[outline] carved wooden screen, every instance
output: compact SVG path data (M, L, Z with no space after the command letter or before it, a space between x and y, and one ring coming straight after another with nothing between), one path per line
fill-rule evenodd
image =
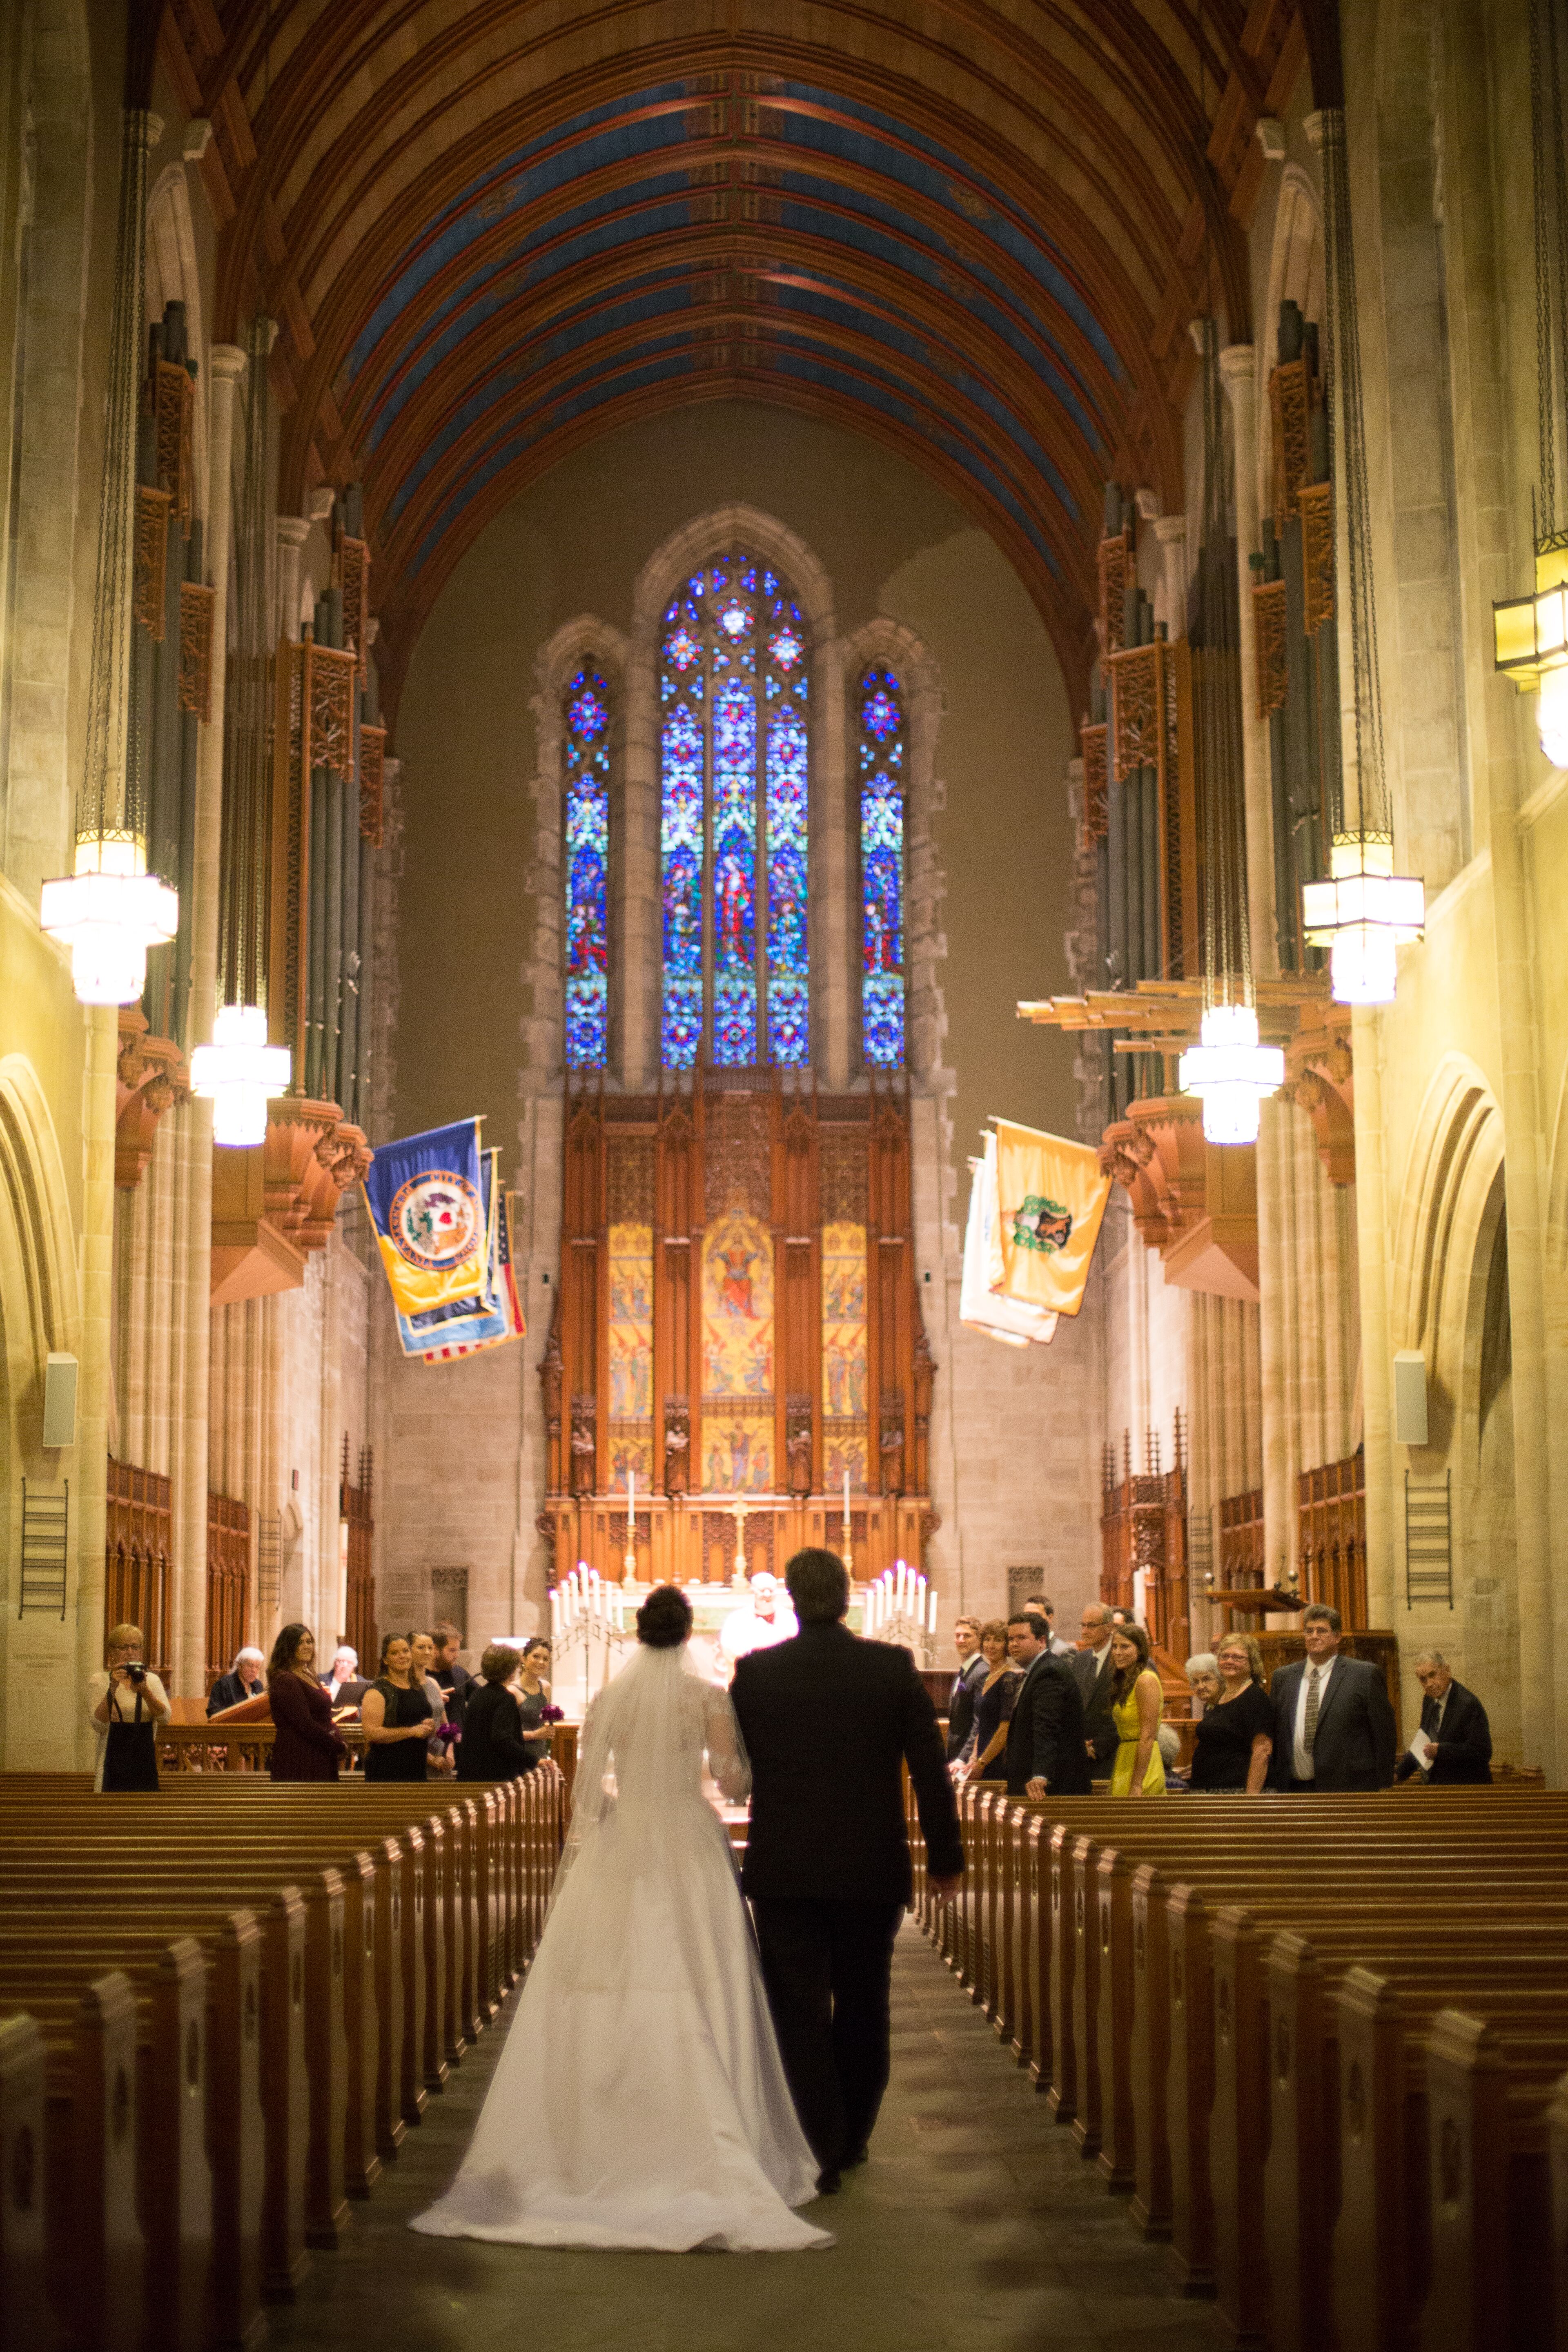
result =
M707 1072L655 1099L574 1096L567 1106L561 1278L543 1373L550 1496L541 1528L553 1543L558 1575L583 1560L610 1578L623 1574L628 1478L636 1481L636 1571L642 1580L730 1577L740 1543L750 1567L778 1566L803 1543L840 1545L845 1473L849 1475L856 1576L875 1575L899 1557L916 1561L931 1529L927 1463L932 1365L915 1299L908 1116L900 1096L821 1099L752 1072Z

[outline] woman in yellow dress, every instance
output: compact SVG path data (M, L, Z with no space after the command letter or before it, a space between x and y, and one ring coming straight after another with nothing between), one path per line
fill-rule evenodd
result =
M1112 1713L1119 1741L1113 1766L1110 1794L1141 1796L1165 1792L1165 1774L1158 1739L1163 1706L1163 1687L1150 1663L1152 1652L1149 1636L1142 1627L1130 1622L1116 1625L1110 1645Z

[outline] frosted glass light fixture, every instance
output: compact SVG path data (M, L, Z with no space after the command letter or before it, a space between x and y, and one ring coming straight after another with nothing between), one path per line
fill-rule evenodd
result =
M1331 850L1331 878L1302 885L1303 935L1310 944L1330 949L1332 996L1337 1003L1371 1005L1394 1002L1395 992L1395 949L1422 936L1425 921L1425 887L1421 878L1394 876L1392 837L1384 834L1336 834Z
M1181 1091L1202 1098L1205 1140L1217 1146L1253 1143L1258 1135L1260 1101L1284 1083L1285 1071L1283 1049L1260 1044L1256 1010L1247 1004L1212 1005L1202 1014L1200 1044L1182 1054L1178 1073Z
M1536 585L1533 594L1494 604L1494 667L1512 679L1520 694L1535 692L1538 735L1543 755L1557 768L1568 766L1568 536L1551 532L1535 542Z
M265 1139L268 1100L287 1091L291 1077L291 1055L289 1048L267 1044L267 1013L258 1006L233 1004L220 1007L216 1018L214 1041L194 1049L191 1065L193 1092L214 1102L214 1139L216 1144L237 1148L258 1144Z
M146 869L142 845L131 834L84 835L78 842L74 874L44 882L39 900L42 930L70 949L73 987L78 1000L86 1004L120 1005L137 1002L144 990L147 950L173 940L177 929L177 892Z

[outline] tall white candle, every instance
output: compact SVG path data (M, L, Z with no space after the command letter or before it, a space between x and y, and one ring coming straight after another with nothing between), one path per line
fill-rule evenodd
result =
M635 1561L636 1500L636 1477L635 1467L628 1465L627 1475L627 1549L633 1556Z
M843 1475L843 1518L847 1525L850 1512L850 1475L847 1469Z

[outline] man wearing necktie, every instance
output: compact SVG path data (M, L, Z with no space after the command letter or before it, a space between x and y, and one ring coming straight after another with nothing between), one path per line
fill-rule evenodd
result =
M1312 1603L1303 1614L1304 1659L1279 1669L1270 1684L1279 1728L1274 1748L1282 1788L1297 1792L1370 1791L1387 1787L1393 1777L1397 1734L1382 1673L1374 1664L1342 1654L1340 1612L1324 1603Z
M1409 1749L1401 1757L1395 1778L1403 1781L1419 1771L1423 1782L1436 1785L1489 1785L1491 1781L1491 1737L1487 1714L1479 1697L1456 1680L1445 1656L1437 1651L1421 1653L1415 1662L1415 1673L1424 1693L1419 1728L1426 1741L1424 1765Z
M960 1664L950 1694L946 1746L946 1758L951 1763L962 1756L973 1727L974 1697L989 1671L981 1646L981 1623L975 1617L961 1616L954 1623L954 1643Z

